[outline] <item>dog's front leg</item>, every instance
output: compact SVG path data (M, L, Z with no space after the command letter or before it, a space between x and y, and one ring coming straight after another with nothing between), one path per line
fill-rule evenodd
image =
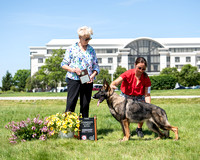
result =
M122 141L126 141L129 140L130 136L130 132L129 125L130 124L128 120L129 119L125 119L121 121L122 128L123 130L124 136L122 140Z

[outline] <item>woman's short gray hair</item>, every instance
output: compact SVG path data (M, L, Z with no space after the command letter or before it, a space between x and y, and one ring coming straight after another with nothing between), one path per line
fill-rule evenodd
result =
M93 31L92 28L85 26L81 26L83 27L78 28L77 32L79 36L82 36L80 37L85 36L89 36L93 35Z

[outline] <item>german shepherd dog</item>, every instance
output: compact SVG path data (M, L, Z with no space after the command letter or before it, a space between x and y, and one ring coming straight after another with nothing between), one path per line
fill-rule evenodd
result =
M155 105L143 102L139 102L135 101L132 99L128 99L119 95L118 94L114 92L114 90L110 88L109 84L104 80L104 82L103 86L93 97L94 99L98 99L98 105L106 99L111 113L114 118L121 123L124 136L122 140L122 141L126 141L129 140L130 136L130 132L129 125L131 123L135 123L146 122L147 125L150 130L158 134L158 137L155 139L165 138L163 137L168 138L169 136L169 132L170 130L174 132L175 134L175 140L178 140L178 128L170 125L167 119L167 116L165 111L161 108ZM162 128L163 132L160 130Z

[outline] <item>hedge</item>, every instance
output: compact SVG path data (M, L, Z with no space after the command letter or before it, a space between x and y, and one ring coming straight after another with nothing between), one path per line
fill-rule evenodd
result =
M153 90L157 90L170 89L174 89L176 82L176 78L174 76L166 75L160 75L158 76L149 76L149 77L151 81L151 89Z

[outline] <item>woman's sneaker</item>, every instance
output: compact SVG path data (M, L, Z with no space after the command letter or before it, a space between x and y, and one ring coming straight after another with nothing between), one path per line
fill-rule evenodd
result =
M143 131L142 133L142 128L137 128L136 131L138 137L143 138L144 136Z

